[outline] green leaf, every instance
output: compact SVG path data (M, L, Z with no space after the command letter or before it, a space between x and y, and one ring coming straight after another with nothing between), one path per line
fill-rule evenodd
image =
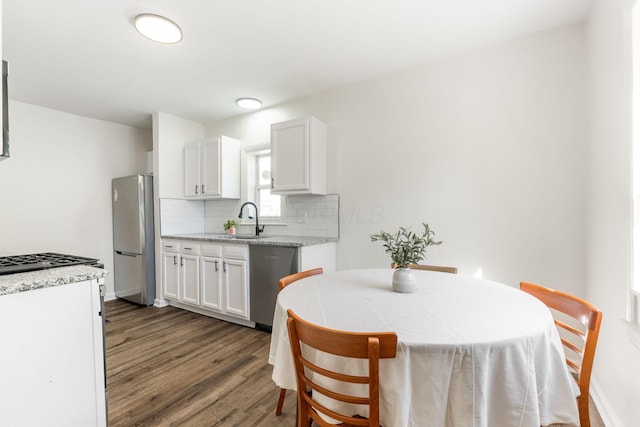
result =
M422 223L424 229L421 235L414 233L407 227L401 227L393 234L383 231L377 234L370 235L371 242L382 241L385 252L390 254L392 261L400 267L405 267L411 264L417 264L425 258L424 252L428 246L443 244L439 241L434 240L435 232L429 228L428 223Z

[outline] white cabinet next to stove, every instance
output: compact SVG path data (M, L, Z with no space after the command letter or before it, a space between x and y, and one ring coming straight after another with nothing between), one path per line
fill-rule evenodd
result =
M93 279L4 295L0 295L0 342L2 346L0 353L0 425L7 426L95 426L102 427L107 425L104 360L103 327L101 313L100 285L104 284L104 279Z

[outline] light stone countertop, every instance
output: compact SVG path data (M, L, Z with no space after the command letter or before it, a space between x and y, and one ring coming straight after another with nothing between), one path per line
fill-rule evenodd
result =
M233 243L268 246L280 246L295 247L315 245L334 242L338 242L338 238L326 237L285 236L261 236L258 238L245 238L217 233L195 233L191 234L182 234L162 235L161 238L169 238L225 243Z
M0 275L0 296L38 289L56 286L89 280L102 278L108 275L107 271L99 268L82 265L71 266L56 268L4 275Z

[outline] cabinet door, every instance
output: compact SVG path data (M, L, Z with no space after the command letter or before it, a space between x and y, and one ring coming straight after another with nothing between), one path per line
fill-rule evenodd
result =
M221 150L220 145L220 139L209 140L202 143L201 150L202 159L201 162L201 193L203 197L221 196L221 177L220 173L221 165L221 158L220 154Z
M202 306L204 307L222 311L222 288L221 284L222 270L222 259L215 257L200 257L200 280L202 292Z
M220 180L220 184L219 188L221 197L231 199L240 199L241 167L240 168L241 159L241 141L225 136L220 136L220 153L221 159L219 172Z
M2 347L0 371L0 425L7 426L84 426L106 427L105 383L103 357L103 321L99 313L101 309L99 285L102 281L95 280L79 282L0 296L0 340Z
M300 119L272 125L271 134L272 190L275 194L278 191L309 190L309 127L308 120L304 119Z
M181 256L182 282L181 280L182 290L181 301L191 304L198 305L200 301L199 294L199 260L197 255L188 255L182 254Z
M180 255L176 253L167 253L163 252L162 257L162 263L163 269L162 273L163 293L163 297L168 299L179 300L179 282L180 276L179 261Z
M247 262L243 260L227 259L223 259L223 277L225 293L225 311L228 314L247 319L249 314Z
M200 144L196 143L185 144L184 151L184 191L185 197L201 197L200 168Z

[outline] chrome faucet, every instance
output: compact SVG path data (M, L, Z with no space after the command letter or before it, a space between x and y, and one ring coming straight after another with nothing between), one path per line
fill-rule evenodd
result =
M256 224L255 227L255 237L259 236L260 233L264 231L264 224L261 228L259 225L258 212L258 208L256 204L252 202L244 202L241 207L238 218L243 218L243 208L247 205L252 205L255 209L256 212L255 217ZM254 219L254 217L250 216L247 217L250 219Z

